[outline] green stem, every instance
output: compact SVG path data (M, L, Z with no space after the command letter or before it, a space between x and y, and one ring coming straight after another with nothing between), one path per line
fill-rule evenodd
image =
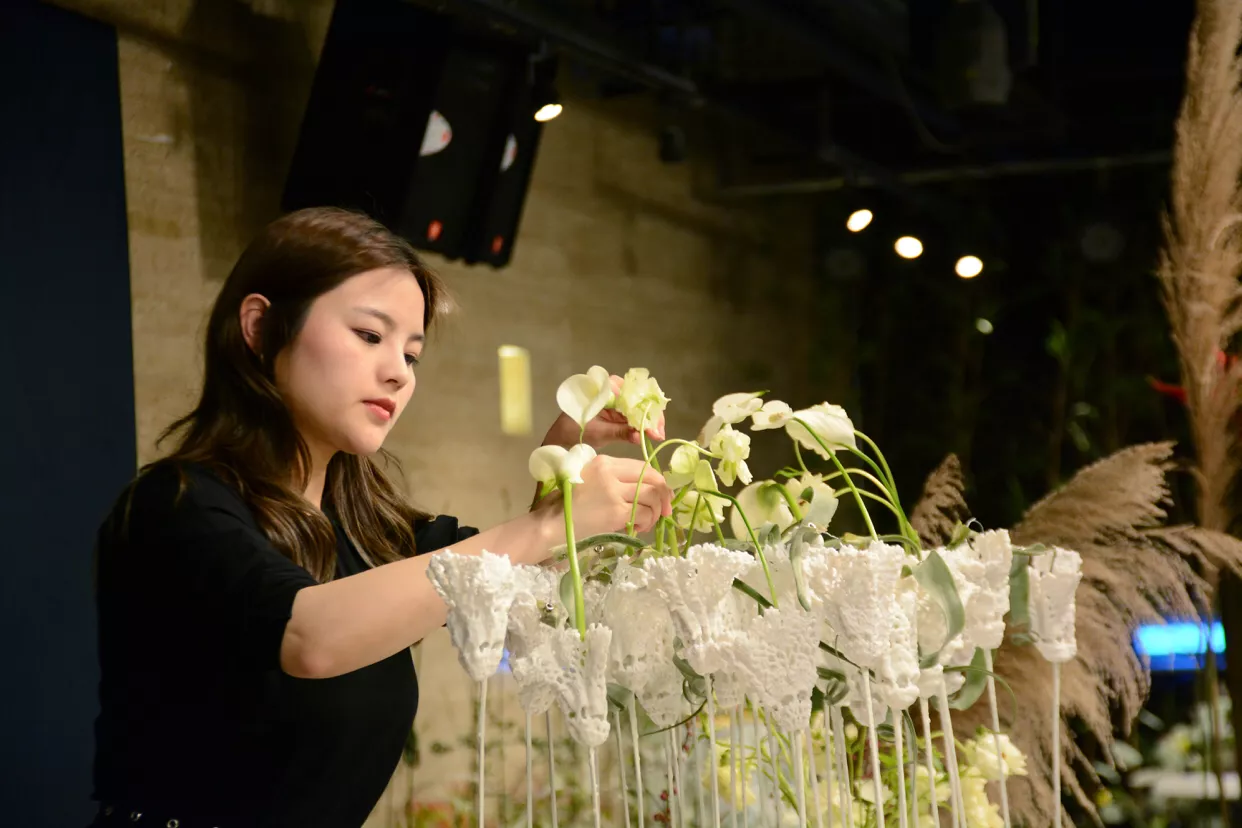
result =
M586 630L585 603L583 584L581 577L572 516L572 483L565 481L560 486L563 498L563 506L568 555L573 586L575 614L575 623L581 637L584 641Z
M703 455L714 458L715 456L696 443L678 438L670 438L661 443L649 452L646 449L646 442L644 436L644 445L645 461L643 466L640 470L635 490L635 496L626 530L627 534L633 535L638 502L637 493L642 484L646 472L658 459L658 454L670 445L687 445L693 447Z
M735 498L727 494L717 491L711 492L700 492L700 496L705 495L720 497L732 504L736 512L741 518L747 530L748 536L755 548L757 556L761 564L772 598L773 608L778 606L776 591L770 569L762 548L747 517Z
M803 514L797 503L796 499L790 494L786 486L778 482L776 486L789 507L795 522L801 522L803 518Z
M866 524L870 535L874 538L877 534L870 516L862 499L860 492L854 484L850 476L833 451L828 447L814 430L804 421L800 418L794 419L814 438L843 476L849 489L854 495L858 506Z
M858 490L858 493L863 497L874 500L884 505L900 519L900 514L896 507L885 498L865 490ZM832 495L839 497L852 491L850 488L835 489ZM879 540L879 536L873 532L872 537Z

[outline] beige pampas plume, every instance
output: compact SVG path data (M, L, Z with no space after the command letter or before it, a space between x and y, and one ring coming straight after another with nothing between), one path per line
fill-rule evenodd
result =
M948 543L957 524L966 522L970 514L964 496L965 485L960 462L956 454L949 454L927 478L920 499L910 514L910 523L917 533L925 548L934 548Z
M1239 190L1242 171L1242 65L1237 54L1242 41L1242 8L1232 0L1200 0L1190 42L1184 100L1176 125L1169 210L1164 219L1165 241L1157 271L1174 341L1178 352L1196 458L1200 526L1227 532L1233 514L1227 499L1239 470L1236 415L1242 396L1242 363L1230 364L1224 357L1242 328L1242 196Z

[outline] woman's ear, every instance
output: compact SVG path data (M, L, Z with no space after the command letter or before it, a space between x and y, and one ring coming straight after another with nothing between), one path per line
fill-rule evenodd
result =
M261 355L262 329L263 319L271 303L265 297L259 294L249 294L242 301L239 312L242 335L247 345L256 356Z

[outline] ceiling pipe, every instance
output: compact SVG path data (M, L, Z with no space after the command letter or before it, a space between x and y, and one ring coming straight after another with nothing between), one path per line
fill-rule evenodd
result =
M693 80L669 72L659 67L630 58L618 47L592 38L559 20L507 0L455 0L453 10L468 8L520 31L545 40L604 72L636 82L654 90L666 92L693 108L709 111L742 125L773 131L769 119L729 100L705 93ZM930 194L918 191L902 182L888 169L841 146L794 135L784 131L782 136L818 159L845 170L852 177L857 176L906 200L917 208L951 214L957 212L956 206Z

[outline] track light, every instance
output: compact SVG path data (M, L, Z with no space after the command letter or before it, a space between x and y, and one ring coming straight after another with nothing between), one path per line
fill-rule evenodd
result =
M963 279L972 279L979 275L983 269L983 263L978 257L971 255L960 257L955 266L955 271L958 276Z
M906 259L914 259L919 257L923 251L923 245L918 238L911 236L904 236L895 241L894 248L898 255Z
M852 213L847 220L846 225L849 231L857 233L869 226L873 219L873 213L869 210L863 208Z

